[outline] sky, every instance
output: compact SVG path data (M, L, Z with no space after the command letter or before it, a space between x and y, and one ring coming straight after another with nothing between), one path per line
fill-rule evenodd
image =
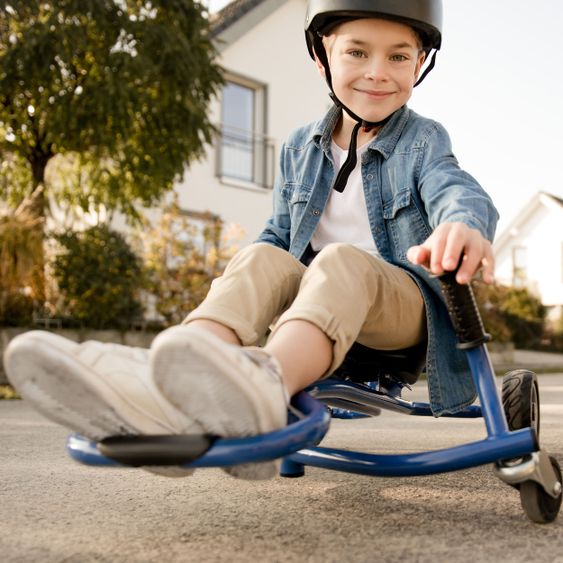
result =
M563 1L557 0L443 0L444 16L442 49L438 54L436 67L414 93L409 105L414 111L443 123L450 134L455 153L462 167L473 175L491 195L501 215L498 232L506 228L518 212L524 209L535 193L542 190L563 199L563 35ZM229 2L225 0L209 0L210 11L219 9Z

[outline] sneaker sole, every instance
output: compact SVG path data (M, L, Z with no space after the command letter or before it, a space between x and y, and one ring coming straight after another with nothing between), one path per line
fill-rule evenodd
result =
M108 385L94 373L81 363L68 356L68 348L64 348L56 337L50 336L48 332L37 336L30 332L15 338L10 344L4 358L8 378L21 395L46 417L75 431L93 440L98 441L110 435L139 433L117 413L104 397L111 393L113 401L116 396ZM98 385L94 386L88 381L95 379Z
M162 337L158 336L153 343L151 357L152 374L156 385L167 399L183 412L202 426L208 434L224 437L246 437L268 432L278 427L273 414L264 407L264 402L251 379L246 377L232 364L232 360L216 337L203 331L189 330L185 327L176 327ZM234 476L249 479L265 479L274 476L277 471L277 461L241 465L223 469Z
M100 377L85 366L67 355L75 343L64 347L59 337L42 332L31 331L15 338L9 345L4 358L8 378L24 399L31 403L35 409L49 419L96 442L113 435L134 435L140 433L120 416L107 402L100 390L90 384L87 380L95 378L99 385L107 387L105 393L111 393L115 401L115 392ZM185 477L193 474L194 470L175 466L146 466L141 468L153 474L168 477Z

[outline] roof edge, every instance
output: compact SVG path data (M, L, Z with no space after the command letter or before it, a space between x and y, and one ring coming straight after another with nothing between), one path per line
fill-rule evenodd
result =
M493 247L495 252L500 251L504 246L513 236L514 229L518 229L540 206L544 205L548 207L552 207L549 203L555 204L563 209L563 199L543 191L539 191L534 194L515 216L494 242Z
M217 13L211 22L211 30L213 38L217 41L217 47L219 51L222 51L231 44L235 42L272 13L285 4L288 0L234 0Z
M234 0L225 6L212 17L211 23L213 35L218 35L260 4L264 2L264 0Z

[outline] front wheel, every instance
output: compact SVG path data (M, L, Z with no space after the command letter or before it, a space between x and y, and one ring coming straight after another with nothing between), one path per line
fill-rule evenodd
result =
M522 508L530 520L537 523L549 523L555 520L559 512L562 502L562 492L561 488L562 480L562 474L559 464L555 458L550 456L550 462L556 474L558 482L558 495L554 497L548 494L541 485L534 481L528 481L521 483L519 489Z
M536 374L530 370L519 369L507 373L503 378L502 393L502 402L509 429L510 431L531 427L535 432L537 438L539 441L540 423L540 414L539 391L538 383Z

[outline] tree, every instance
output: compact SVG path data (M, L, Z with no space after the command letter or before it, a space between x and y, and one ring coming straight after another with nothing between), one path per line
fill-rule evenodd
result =
M35 213L40 216L46 211L47 199L43 193L66 205L77 205L86 210L101 205L136 216L136 203L151 206L167 191L189 163L201 156L205 143L211 141L214 129L207 116L207 105L222 82L221 70L215 62L216 52L211 40L206 9L196 0L11 0L0 4L0 155L3 161L3 175L10 180L0 182L0 197L17 202L35 192ZM56 174L62 166L65 174Z

